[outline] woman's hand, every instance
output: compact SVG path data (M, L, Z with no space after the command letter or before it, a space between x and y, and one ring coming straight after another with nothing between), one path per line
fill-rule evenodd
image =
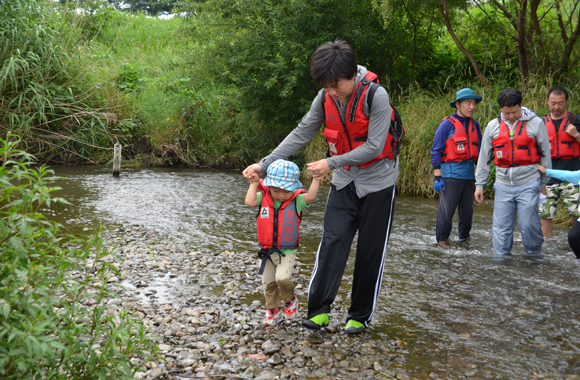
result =
M243 176L248 179L252 182L254 175L260 176L264 173L262 173L262 169L260 165L256 163L249 166L242 172Z
M307 166L312 175L314 179L320 179L330 171L326 158L322 160L317 161L310 163L308 163Z

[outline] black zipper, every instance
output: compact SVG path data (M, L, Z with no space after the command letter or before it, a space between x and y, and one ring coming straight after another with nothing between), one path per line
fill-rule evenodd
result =
M559 150L559 132L556 128L555 133L556 131L556 142L557 152L557 156L555 157L560 157ZM552 120L552 125L553 123L553 118ZM552 118L549 115L550 119Z
M464 131L466 131L467 144L468 154L468 159L471 159L471 151L469 135L470 133L468 125L467 128L464 123ZM468 119L466 117L466 121L469 125Z
M278 231L278 219L279 207L277 210L274 206L273 208L274 210L274 222L273 241L272 248L277 249L279 249L278 245L277 247Z
M515 162L515 150L513 137L512 139L510 135L510 140L512 151L512 165L513 167L516 163ZM514 129L515 130L517 130L517 124ZM521 129L520 132L521 134ZM509 132L509 129L508 130ZM515 133L514 134L515 136Z

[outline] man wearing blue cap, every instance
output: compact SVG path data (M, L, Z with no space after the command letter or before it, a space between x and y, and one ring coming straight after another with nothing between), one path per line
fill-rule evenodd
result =
M472 222L475 181L474 170L479 154L481 135L480 127L477 121L472 118L477 103L481 102L482 98L475 94L475 90L464 88L456 92L456 98L449 105L457 110L452 116L444 118L436 131L431 152L431 161L435 176L434 187L439 194L439 204L436 223L436 238L438 245L447 246L452 227L452 219L457 207L459 216L458 231L459 241L469 241Z

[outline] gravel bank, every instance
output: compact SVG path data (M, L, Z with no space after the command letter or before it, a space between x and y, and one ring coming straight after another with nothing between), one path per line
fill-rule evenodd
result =
M175 243L166 239L158 232L149 230L141 226L129 226L104 233L103 238L119 257L111 254L104 259L119 268L121 278L110 272L109 281L116 287L121 298L108 300L112 313L119 308L133 311L142 321L159 347L159 361L143 363L139 357L131 360L141 366L135 377L139 379L300 379L309 378L378 379L410 379L409 373L403 368L406 361L406 344L371 331L355 336L347 336L342 332L347 306L339 296L332 308L330 326L316 333L301 327L299 320L284 322L276 326L266 327L262 324L264 313L261 279L257 272L257 258L254 252L216 252L206 249L197 249L186 243ZM295 269L294 278L301 311L305 311L306 291L310 274L298 263ZM349 286L348 278L344 278L345 286Z

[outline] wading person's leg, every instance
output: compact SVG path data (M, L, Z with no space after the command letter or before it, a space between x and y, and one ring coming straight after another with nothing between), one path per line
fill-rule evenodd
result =
M538 178L521 185L516 186L517 190L516 200L518 213L518 225L521 233L523 245L528 254L540 254L542 245L544 240L538 213L538 206L539 191L541 180Z
M445 184L445 189L439 195L439 201L436 222L436 239L438 244L446 245L452 229L452 219L460 200L461 192L461 181L451 178L444 178Z
M470 239L470 232L472 225L475 184L475 180L460 180L462 183L462 190L460 197L458 208L458 236L459 240L466 241Z
M391 231L395 202L395 185L386 189L366 195L361 201L359 212L360 223L351 297L351 305L348 312L346 332L350 334L362 332L371 320L378 301L381 286L384 267L384 261L387 249L388 239Z
M580 222L577 221L572 227L568 234L568 241L571 248L577 259L580 259Z
M351 245L358 226L357 222L359 201L354 184L352 183L337 191L333 185L327 200L322 239L317 253L316 260L308 290L308 313L307 318L301 322L305 327L316 329L328 325L328 314L330 310L330 306L334 300L339 288L349 254Z
M495 195L493 215L493 247L496 255L509 255L513 244L513 234L515 226L516 216L516 206L514 192L512 186L507 185L496 182L494 184Z

